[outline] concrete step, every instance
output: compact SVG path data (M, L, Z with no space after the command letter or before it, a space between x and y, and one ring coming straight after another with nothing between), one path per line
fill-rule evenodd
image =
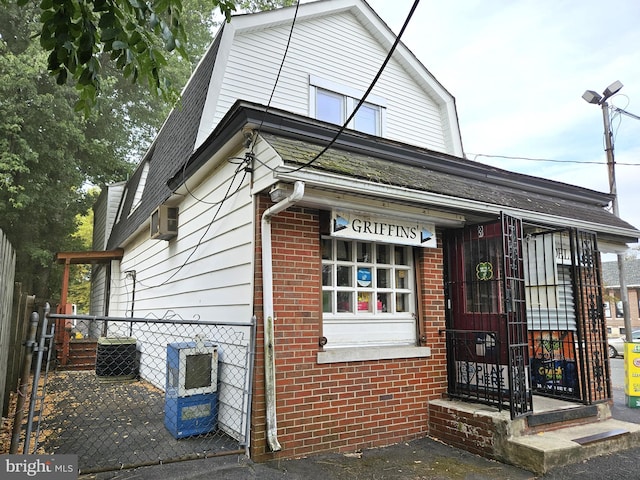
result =
M640 445L640 424L624 422L610 418L605 420L579 425L569 426L542 431L534 434L514 436L508 439L505 445L505 453L508 458L508 462L539 474L543 474L555 467L580 462L589 458L624 450Z
M529 415L512 419L508 410L498 410L494 407L456 400L440 399L429 401L429 411L432 425L430 435L453 446L493 459L520 467L538 474L543 474L556 467L579 462L597 456L640 446L640 424L619 421L612 418L610 401L590 406L534 395L533 402L533 412Z

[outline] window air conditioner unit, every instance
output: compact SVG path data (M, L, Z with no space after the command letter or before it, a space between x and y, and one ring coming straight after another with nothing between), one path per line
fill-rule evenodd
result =
M178 208L165 205L161 205L151 214L150 230L151 238L154 239L169 240L177 236L178 230Z

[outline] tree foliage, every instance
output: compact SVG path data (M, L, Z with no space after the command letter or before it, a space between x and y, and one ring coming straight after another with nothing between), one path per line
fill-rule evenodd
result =
M101 185L126 179L150 143L173 105L171 100L159 96L144 83L125 76L123 70L97 42L94 57L99 63L100 96L87 113L78 116L77 105L82 98L83 84L80 90L74 89L75 75L68 71L65 84L58 85L51 73L51 54L59 48L73 52L71 60L62 55L59 67L85 65L75 61L79 51L69 43L59 43L66 35L72 43L83 20L80 14L70 14L72 8L81 9L96 4L90 1L83 7L76 0L46 1L40 4L0 0L0 226L17 251L16 280L23 284L23 290L54 302L60 291L61 267L53 263L55 252L87 250L88 246L75 233L94 200L87 190L88 185ZM185 35L182 46L190 53L190 58L164 50L165 62L160 74L172 84L181 87L186 83L195 64L212 40L216 21L214 2L210 0L183 0L181 19ZM55 40L53 51L43 49L39 37L44 27L40 21L56 9L64 9L56 19L56 27L46 27ZM260 9L291 4L291 0L279 2L239 2L238 7ZM66 34L62 18L70 19ZM130 55L136 55L135 49L129 48ZM165 0L172 5L177 0ZM159 37L154 45L161 45Z
M76 305L78 314L89 314L90 298L91 264L75 264L70 266L68 302ZM93 228L94 212L90 208L86 214L80 214L76 216L77 231L71 236L78 244L80 250L91 250L93 237ZM95 187L87 192L92 202L97 199L100 192L99 188Z
M124 77L136 83L141 80L147 83L152 92L166 99L170 99L175 91L163 71L167 64L167 53L175 51L187 59L186 37L182 14L182 0L42 0L40 4L40 25L39 38L40 46L48 53L47 70L55 76L57 84L64 85L72 78L79 90L80 96L76 104L76 109L88 112L93 105L97 96L103 89L103 62L106 55L121 70ZM209 0L228 20L235 7L235 2L231 0ZM18 6L25 6L30 0L17 0Z
M111 141L116 134L115 127L96 113L87 118L79 118L72 108L78 96L73 88L56 86L46 71L46 55L37 44L27 41L30 33L29 24L23 22L21 31L14 28L13 33L21 40L9 43L0 39L0 226L16 249L17 261L17 280L23 283L26 289L46 295L53 252L76 248L69 234L75 230L75 215L86 211L89 205L82 187L88 182L99 184L126 177L132 166L118 156L116 143ZM5 32L4 24L18 13L5 11L0 16L0 31Z

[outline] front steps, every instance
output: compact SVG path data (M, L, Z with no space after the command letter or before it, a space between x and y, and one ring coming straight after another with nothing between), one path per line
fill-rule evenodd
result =
M527 435L512 438L507 441L507 462L539 474L543 474L556 467L568 464L577 463L590 458L628 449L640 445L640 425L632 423L622 422L611 418L606 420Z
M528 417L511 420L509 411L498 412L496 408L483 405L450 400L437 400L430 403L431 425L430 435L456 447L526 469L537 474L543 474L556 467L579 462L589 458L640 446L640 424L618 421L611 417L609 403L587 406L534 396L534 413Z

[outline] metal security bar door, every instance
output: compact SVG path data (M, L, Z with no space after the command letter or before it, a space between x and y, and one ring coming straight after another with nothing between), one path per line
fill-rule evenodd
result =
M607 357L606 323L603 309L601 275L601 264L596 235L592 233L576 230L570 230L573 275L576 293L576 315L578 319L578 345L582 367L581 383L583 400L589 404L607 400L612 398L610 375L610 367Z
M574 229L564 229L540 232L530 235L524 240L525 260L525 285L531 359L532 381L534 391L542 395L589 404L609 398L610 394L605 329L600 278L600 259L595 234Z
M522 246L522 228L520 220L504 215L497 222L472 226L449 234L447 242L447 269L448 317L447 344L449 387L450 396L496 405L500 408L508 404L513 418L531 411L531 399L524 289Z
M525 284L531 353L532 386L535 392L542 395L568 400L578 400L581 396L579 377L578 348L579 342L576 298L575 269L571 254L574 234L568 230L552 230L531 234L524 240L525 258Z
M504 260L505 313L507 326L509 387L510 391L510 409L512 418L524 415L532 411L532 396L530 379L529 350L527 327L522 237L522 220L502 214L501 218Z

